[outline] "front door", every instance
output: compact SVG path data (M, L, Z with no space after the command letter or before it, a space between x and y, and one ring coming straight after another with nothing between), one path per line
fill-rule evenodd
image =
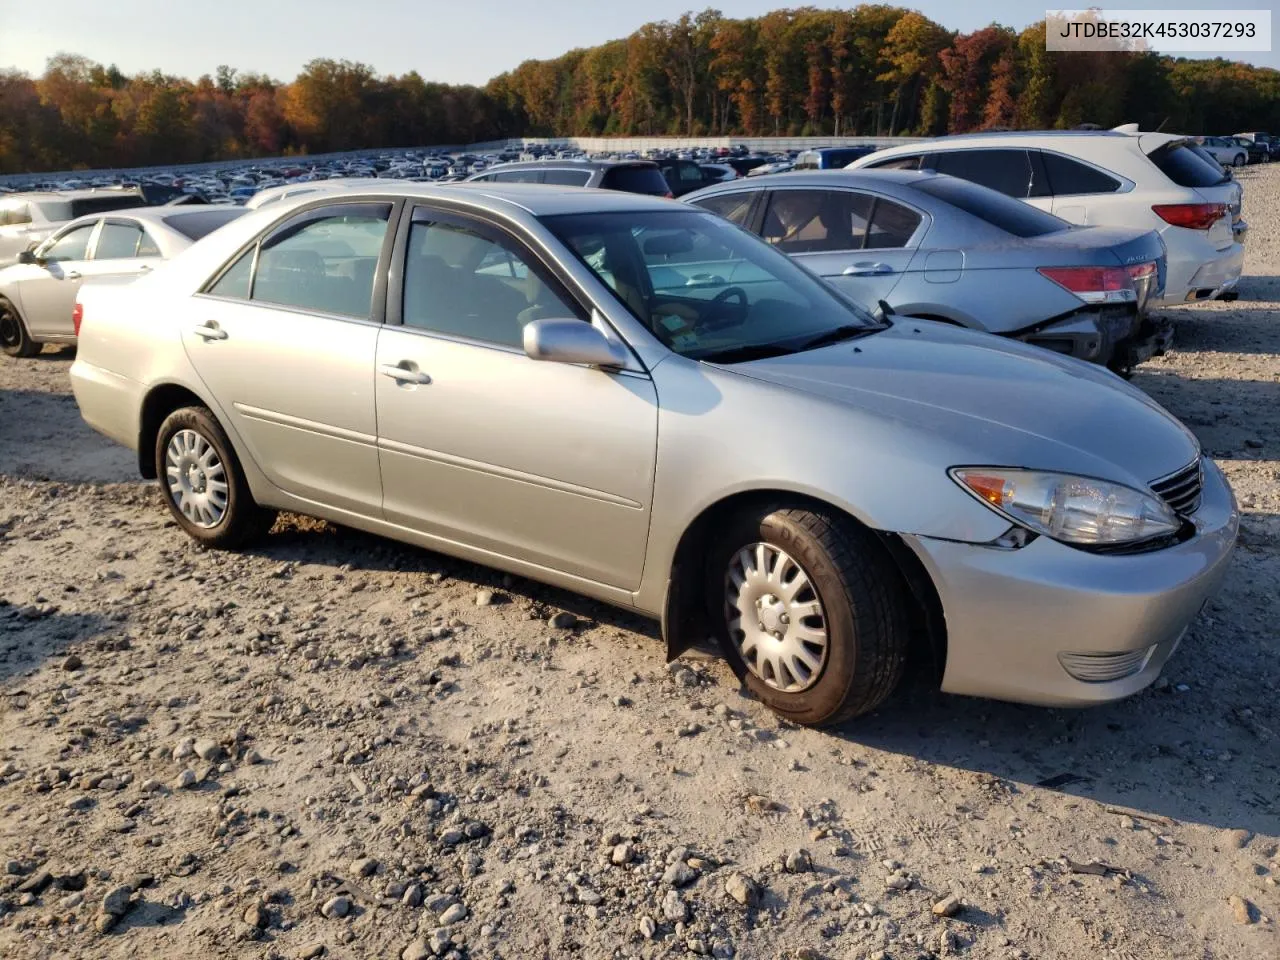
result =
M237 259L213 283L189 302L182 332L184 345L195 369L259 468L279 489L303 499L374 517L380 516L381 489L376 444L373 371L381 311L377 268L389 254L388 224L394 205L383 202L316 203L293 215Z
M42 265L32 265L26 268L31 274L20 285L21 308L29 331L35 338L54 337L72 337L74 333L72 311L86 267L90 241L98 227L99 220L73 226L56 234L38 248L37 253L44 261Z
M401 323L383 327L377 347L376 380L378 435L386 520L438 538L611 586L634 590L640 582L649 523L657 430L657 404L653 382L641 371L608 373L596 368L531 360L522 350L522 326L537 318L576 317L586 323L587 312L519 241L494 226L419 206L401 244L402 282L390 291Z

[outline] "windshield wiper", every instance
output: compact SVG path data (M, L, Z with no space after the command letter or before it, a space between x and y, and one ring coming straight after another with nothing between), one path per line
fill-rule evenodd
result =
M810 350L858 338L888 328L889 324L876 324L872 325L842 325L818 335L803 343L798 347L799 351Z
M774 343L769 344L755 344L739 346L696 356L696 360L713 363L737 363L786 355L796 352L795 349Z

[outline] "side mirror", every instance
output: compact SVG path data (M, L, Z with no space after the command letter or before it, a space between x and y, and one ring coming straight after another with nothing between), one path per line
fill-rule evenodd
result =
M39 264L41 261L35 254L33 249L27 249L19 252L17 259L17 263L30 265Z
M629 353L621 343L611 339L593 325L577 319L543 318L524 325L523 338L524 350L531 359L563 363L582 364L614 369L626 366L629 360Z

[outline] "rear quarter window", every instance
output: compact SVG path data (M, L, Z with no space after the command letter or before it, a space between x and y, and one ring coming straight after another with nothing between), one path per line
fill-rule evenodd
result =
M1055 196L1108 193L1117 191L1121 184L1119 180L1074 159L1050 152L1042 152L1042 158L1051 192Z
M1227 178L1220 166L1215 163L1205 159L1184 143L1174 142L1156 149L1147 156L1174 184L1185 187L1205 187L1217 185L1226 182Z

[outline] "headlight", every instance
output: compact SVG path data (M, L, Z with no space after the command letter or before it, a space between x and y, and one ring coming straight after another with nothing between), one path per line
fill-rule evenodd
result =
M949 470L951 477L965 489L997 512L1032 531L1069 544L1098 545L1139 542L1174 533L1180 528L1180 521L1168 505L1153 495L1116 483L1064 474L1017 469L966 467Z

